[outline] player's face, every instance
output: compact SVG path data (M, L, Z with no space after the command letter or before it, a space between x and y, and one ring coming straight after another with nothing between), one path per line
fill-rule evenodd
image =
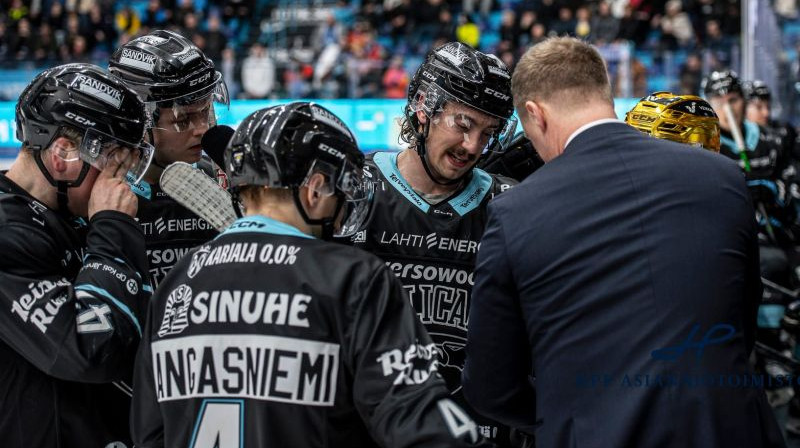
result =
M200 158L202 153L201 142L202 137L212 124L208 117L213 115L213 106L210 100L187 105L180 108L160 108L158 120L153 129L154 145L156 149L154 158L159 164L164 166L177 161L189 163L196 163Z
M463 176L472 169L499 126L499 120L495 118L464 105L456 103L447 103L441 112L436 114L431 121L426 146L428 163L432 174L440 180L445 181L457 179Z
M756 123L762 126L767 126L770 118L770 103L761 99L753 99L746 105L746 115L747 119Z
M723 95L711 97L709 101L719 118L721 128L725 130L730 130L730 125L729 118L724 107L726 101L730 106L733 116L733 122L739 124L743 123L744 113L744 101L740 93L734 92Z
M68 207L71 213L77 216L88 217L88 204L94 184L100 171L94 167L90 167L83 181L80 186L68 189ZM77 178L84 162L78 161L70 163L76 167L71 167L69 175L71 179Z
M45 154L46 164L50 166L49 171L55 180L60 181L74 182L78 179L83 168L86 163L79 157L79 149L75 143L64 137L59 137ZM95 181L100 171L93 166L89 166L87 173L79 186L67 188L68 204L68 209L75 216L88 217L88 204ZM61 168L54 168L57 160Z

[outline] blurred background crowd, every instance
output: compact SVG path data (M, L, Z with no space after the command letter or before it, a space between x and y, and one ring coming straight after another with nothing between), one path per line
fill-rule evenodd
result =
M607 59L618 97L639 97L656 90L697 94L702 76L714 69L740 67L741 4L739 0L352 0L139 0L117 2L109 0L2 0L0 10L0 70L38 69L64 62L83 61L105 65L112 50L133 37L158 28L172 29L188 36L212 58L225 76L234 98L403 98L410 78L428 48L437 43L455 39L496 54L511 67L527 47L551 35L573 35L596 44ZM782 31L781 48L774 48L782 67L777 96L793 98L798 95L800 32L797 0L771 0Z

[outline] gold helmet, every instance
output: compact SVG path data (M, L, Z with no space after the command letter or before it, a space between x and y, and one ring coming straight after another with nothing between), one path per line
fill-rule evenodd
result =
M640 131L658 138L665 139L696 146L701 146L714 152L719 152L720 146L720 133L718 117L708 102L700 97L692 95L675 95L668 92L656 92L641 99L626 115L625 121Z

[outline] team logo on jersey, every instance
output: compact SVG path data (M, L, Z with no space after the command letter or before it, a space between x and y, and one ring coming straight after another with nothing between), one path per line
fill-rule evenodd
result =
M64 278L55 281L45 280L28 284L29 291L12 303L11 312L18 315L24 321L33 323L42 333L46 333L48 327L67 299L66 295L61 295L53 298L47 299L48 294L58 288L71 286L70 282Z
M477 253L481 242L464 239L457 239L439 236L436 232L425 235L412 234L389 232L384 231L379 235L379 244L390 245L424 248L432 250L439 250L463 253Z
M155 227L158 232L158 234L162 234L166 229L166 225L163 218L159 217L155 222Z
M188 278L194 278L199 272L202 268L210 251L210 246L206 245L201 247L193 254L187 274Z
M352 237L352 242L356 244L361 243L365 243L366 241L366 230L362 230L358 232Z
M416 385L421 384L428 380L438 369L437 352L434 344L421 345L414 343L404 350L399 349L395 349L387 351L378 356L377 361L381 366L383 374L386 377L394 375L393 385Z
M31 219L38 224L45 227L45 221L40 215L46 212L47 208L44 205L37 201L34 200L28 203L28 207L34 212L36 216L32 216Z
M181 333L188 325L188 310L192 300L192 291L190 287L184 284L179 286L170 293L168 297L161 325L157 333L159 337Z
M126 283L126 288L129 293L134 295L138 293L138 285L135 279L134 278L130 278Z

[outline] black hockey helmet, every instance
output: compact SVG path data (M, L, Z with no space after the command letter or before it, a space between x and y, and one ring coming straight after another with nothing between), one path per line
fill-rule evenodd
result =
M295 102L258 110L244 119L229 142L225 152L225 166L231 191L236 198L241 187L251 185L292 189L296 205L307 224L323 224L323 237L334 236L333 228L334 221L341 208L346 207L342 224L335 236L349 236L358 231L368 214L372 200L372 183L365 180L363 172L364 158L351 131L340 119L327 109L310 102ZM325 195L336 195L340 200L333 217L317 220L309 219L299 199L298 190L313 173L321 173L327 178Z
M164 108L171 108L175 117L183 116L184 106L195 104L205 100L226 106L230 104L227 88L220 72L215 70L213 62L196 46L188 39L175 32L163 30L157 30L132 40L116 50L109 61L109 70L139 94L152 114ZM179 132L189 129L192 123L188 122L177 122L175 130ZM208 127L215 125L214 111L210 108Z
M760 80L756 80L743 83L743 90L745 99L749 101L757 99L769 102L771 99L771 90L767 84Z
M725 70L723 71L714 71L704 78L701 84L701 88L706 98L725 95L729 93L733 93L737 92L743 94L741 82L736 72L731 70Z
M427 123L423 132L419 132L420 123L416 113L421 110L429 119L429 124L448 102L460 103L499 120L499 125L488 141L484 152L499 149L504 141L510 140L516 127L516 120L511 118L514 111L511 93L511 75L504 63L494 55L488 55L460 42L449 42L430 51L410 82L405 117L409 126L413 129L414 145L422 160L426 170L430 176L425 158L425 139L427 135ZM470 125L469 120L458 119L443 123L452 127L457 126L461 129ZM410 143L411 133L405 133L404 138Z
M16 106L16 135L25 148L32 150L37 163L48 181L56 187L57 183L41 163L41 150L47 149L65 126L82 134L78 156L87 164L78 179L64 183L67 188L80 185L90 165L102 170L109 154L119 147L139 150L139 162L129 171L137 180L143 175L149 165L153 152L152 146L142 142L148 122L144 105L135 92L101 68L90 64L77 63L58 66L41 72L23 91Z

